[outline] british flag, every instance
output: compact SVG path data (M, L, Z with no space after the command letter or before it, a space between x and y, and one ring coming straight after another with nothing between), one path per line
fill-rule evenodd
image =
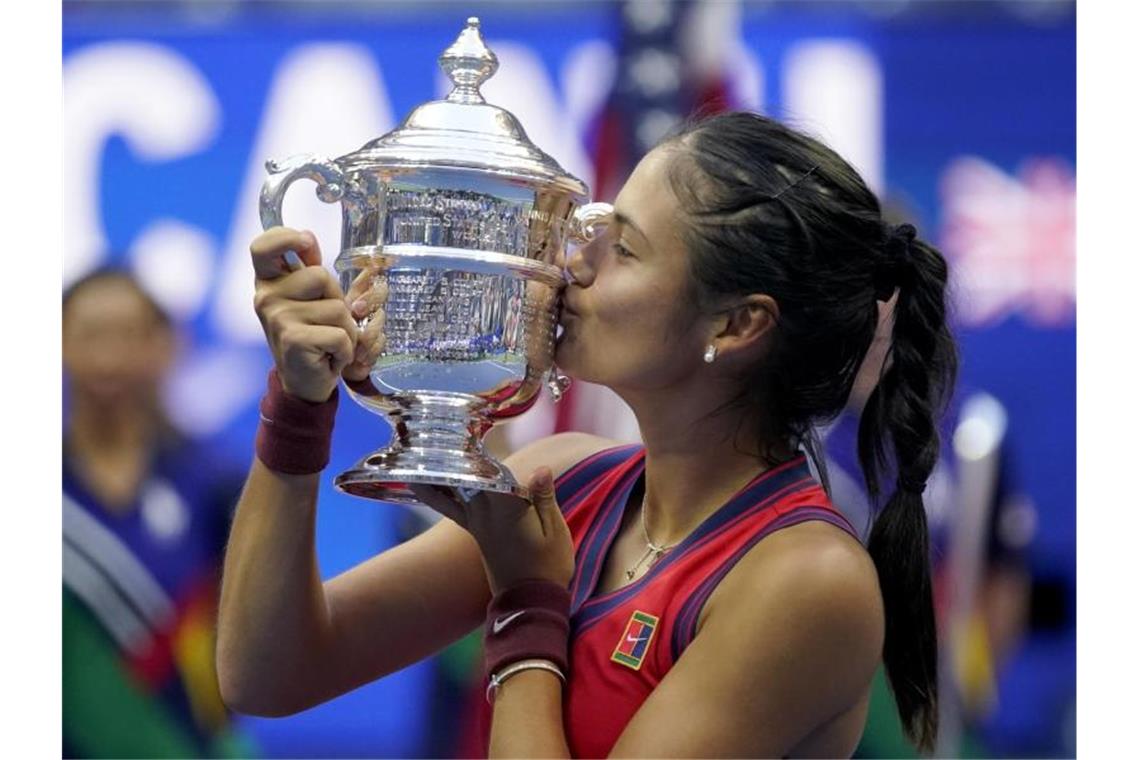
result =
M958 315L963 325L977 327L993 324L1014 313L1039 326L1063 326L1075 320L1075 177L1069 165L1059 159L1037 158L1026 161L1015 176L978 157L961 157L952 162L944 174L941 186L943 215L940 245L950 261L955 284Z

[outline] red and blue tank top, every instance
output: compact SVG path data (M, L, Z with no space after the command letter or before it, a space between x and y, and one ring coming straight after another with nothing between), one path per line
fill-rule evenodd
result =
M607 554L620 529L631 493L644 474L645 454L643 446L633 445L604 450L582 461L556 479L556 492L575 544L576 568L571 584L570 672L564 698L564 724L573 757L605 757L637 710L694 639L701 610L720 581L755 544L776 530L810 520L827 521L857 537L856 531L834 507L813 476L803 454L757 476L637 580L611 592L595 593Z
M637 580L612 592L596 593L606 558L622 524L631 494L644 475L645 451L639 444L603 450L573 466L555 480L556 496L569 527L575 547L575 569L571 584L570 671L564 697L564 727L572 757L606 757L638 709L696 636L700 612L718 584L753 546L776 530L816 519L831 523L858 539L858 533L832 504L802 454L755 477ZM482 745L487 748L491 715L488 706L480 699Z

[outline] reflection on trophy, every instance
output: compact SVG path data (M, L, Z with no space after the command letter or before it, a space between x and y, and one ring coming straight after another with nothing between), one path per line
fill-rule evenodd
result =
M587 204L588 187L530 142L514 115L484 101L479 86L495 72L498 60L482 41L478 19L471 17L457 39L438 59L454 86L448 98L419 105L395 130L334 161L309 155L266 164L270 174L261 191L260 216L264 228L282 225L281 204L288 186L299 177L315 181L319 199L342 204L343 219L341 249L335 266L350 303L363 299L368 311L358 322L365 340L383 337L384 349L373 364L367 389L349 390L355 401L388 418L393 428L392 442L337 477L336 486L345 492L377 500L418 504L410 484L448 485L466 499L481 490L526 494L509 471L483 451L482 438L492 425L530 409L546 381L556 400L569 381L553 366L554 336L563 272L557 264L566 245L590 240L594 225L613 210L606 203Z

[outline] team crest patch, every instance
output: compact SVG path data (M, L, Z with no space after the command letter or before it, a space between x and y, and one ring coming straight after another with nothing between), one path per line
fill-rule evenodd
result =
M610 659L635 670L639 670L652 640L659 622L658 618L642 611L634 611L618 644Z

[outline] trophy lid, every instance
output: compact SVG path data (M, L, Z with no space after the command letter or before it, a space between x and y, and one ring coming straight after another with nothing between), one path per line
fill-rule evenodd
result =
M478 18L470 17L456 40L438 59L440 66L453 82L453 89L445 99L425 103L414 109L398 128L368 143L356 152L342 157L336 162L347 170L378 168L466 168L568 193L578 204L588 201L588 189L581 180L566 172L555 160L532 143L519 122L510 112L486 102L479 87L496 72L498 57L484 44Z

